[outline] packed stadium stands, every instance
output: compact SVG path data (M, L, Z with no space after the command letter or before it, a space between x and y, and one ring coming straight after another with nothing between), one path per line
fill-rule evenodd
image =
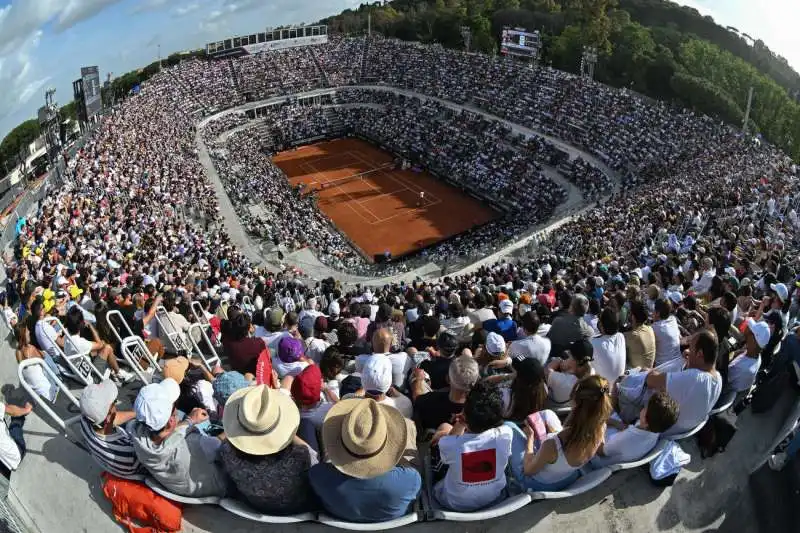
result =
M39 406L54 404L53 381L109 379L82 389L74 432L106 472L138 479L175 502L211 504L248 519L271 523L316 521L353 529L378 529L425 520L489 520L539 500L573 497L593 489L621 471L669 455L680 463L694 431L713 431L715 408L740 413L797 354L795 322L798 312L797 167L778 150L715 120L544 67L391 39L333 37L325 44L210 61L193 59L157 74L104 118L95 135L70 162L64 186L52 189L20 230L6 259L5 322L14 331L21 378ZM242 227L254 237L282 244L290 251L309 246L324 264L343 273L376 273L307 197L294 190L270 156L307 138L360 135L447 178L504 213L503 218L427 249L425 259L444 264L477 251L488 254L557 214L567 192L544 172L557 169L583 192L588 209L529 246L523 256L473 267L447 277L406 282L345 284L333 276L315 280L286 265L255 264L243 255L224 228L218 200L198 156L197 134L203 139ZM614 170L611 176L585 158L565 158L545 134L573 144ZM306 105L290 95L328 87L336 105ZM222 115L219 111L275 96L287 96L250 119L241 109ZM116 388L133 393L118 408L127 430L114 427ZM542 133L521 137L483 112ZM415 97L358 85L363 80L415 92ZM653 477L678 475L675 465ZM402 263L383 272L402 272Z

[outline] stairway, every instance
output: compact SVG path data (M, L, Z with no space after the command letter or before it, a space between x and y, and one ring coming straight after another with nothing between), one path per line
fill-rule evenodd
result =
M328 134L330 138L345 134L345 124L340 114L335 107L326 107L324 112L328 126Z
M323 86L327 88L331 86L328 74L323 67L316 53L312 47L308 47L308 52L312 57L315 63L317 68L321 74L323 83Z
M361 61L361 66L360 70L359 83L363 83L365 81L367 70L367 59L369 50L370 42L370 38L368 37L364 39L364 44Z
M233 63L233 59L229 56L227 60L228 64L230 70L233 81L234 86L237 92L243 100L243 95L241 89L240 83L235 69Z

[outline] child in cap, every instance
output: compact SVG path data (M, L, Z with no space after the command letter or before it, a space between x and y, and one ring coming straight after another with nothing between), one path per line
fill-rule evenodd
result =
M506 374L511 372L511 361L507 354L507 348L505 340L500 334L493 332L489 332L486 338L486 342L484 347L486 355L486 363L481 374L485 377L500 374Z

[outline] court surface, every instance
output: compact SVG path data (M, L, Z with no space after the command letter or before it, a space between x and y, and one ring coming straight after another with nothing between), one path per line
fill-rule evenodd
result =
M393 169L391 155L360 139L340 139L307 146L277 154L274 158L275 164L285 172L291 185L303 184L316 191L319 207L363 252L371 257L389 250L394 257L404 255L495 219L497 213L474 198L424 172ZM363 175L356 179L350 179L356 175ZM424 190L424 199L419 197Z

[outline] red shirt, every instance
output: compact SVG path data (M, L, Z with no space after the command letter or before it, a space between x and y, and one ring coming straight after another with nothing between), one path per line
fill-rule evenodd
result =
M226 340L223 337L223 344L224 354L230 363L231 369L239 372L243 374L249 372L255 374L256 370L256 365L259 356L262 351L268 349L263 339L252 337L247 337L237 340ZM271 374L271 365L268 373Z

